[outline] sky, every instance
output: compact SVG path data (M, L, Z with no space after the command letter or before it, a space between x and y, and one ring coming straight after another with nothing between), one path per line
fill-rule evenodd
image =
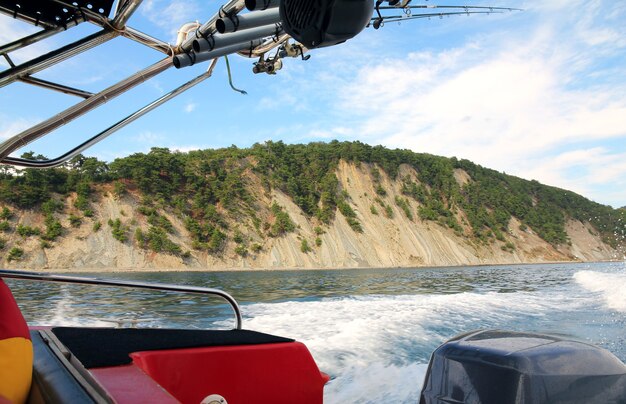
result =
M253 60L234 56L230 59L234 84L249 93L245 96L230 89L224 61L220 59L212 77L84 152L108 161L159 146L181 151L232 146L245 147L269 140L300 143L338 139L466 159L501 172L571 190L597 202L615 207L626 206L626 23L626 1L547 0L543 1L505 0L417 2L412 4L518 6L523 12L438 18L389 23L377 31L369 28L345 44L311 51L309 60L288 59L276 76L252 74ZM31 150L53 158L207 69L207 63L182 69L172 69L16 153ZM41 78L96 92L163 58L162 54L123 38L118 38L36 75ZM5 139L75 104L79 99L18 83L0 89L0 140ZM173 44L178 28L187 21L207 21L222 3L211 0L145 0L128 25ZM10 55L19 64L98 29L87 23ZM0 44L37 31L32 27L0 15ZM9 66L0 58L1 69Z

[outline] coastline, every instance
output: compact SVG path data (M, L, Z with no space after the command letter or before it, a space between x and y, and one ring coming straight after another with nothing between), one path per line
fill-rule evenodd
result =
M47 272L183 272L305 270L334 270L358 268L408 268L567 262L590 262L623 259L624 249L607 244L591 223L568 219L564 226L569 242L553 245L513 216L508 220L506 234L486 240L476 238L463 212L459 211L455 220L465 227L454 229L444 223L420 219L406 213L394 200L403 200L402 183L381 173L375 180L371 174L376 165L354 165L341 160L335 174L343 190L350 197L352 209L358 217L360 231L356 231L342 214L327 225L320 226L317 220L309 216L286 194L277 189L265 190L257 177L250 177L250 188L261 208L258 219L270 228L276 219L268 207L275 203L283 210L293 224L293 231L272 235L269 230L257 229L248 221L222 213L230 234L222 233L223 240L218 250L213 251L193 238L183 217L165 209L159 211L160 220L169 224L169 230L158 237L167 237L168 245L178 247L175 251L163 250L163 245L147 249L145 237L148 228L154 228L142 207L141 196L134 191L117 198L110 185L100 187L98 204L93 204L93 216L75 226L59 214L57 221L65 231L53 241L43 240L39 237L12 231L6 234L4 266ZM39 229L46 228L46 217L40 211L15 211L9 227ZM399 171L403 178L416 178L420 175L413 166L401 165ZM386 203L376 195L376 186L383 186L387 193ZM72 207L76 196L68 195L63 203ZM389 209L389 215L379 213L380 201ZM123 228L122 237L113 227L116 222ZM462 185L467 179L466 172L459 180ZM109 228L101 228L103 223L109 223Z
M611 259L609 260L598 260L590 261L572 260L550 261L515 263L486 263L472 264L472 263L453 265L431 265L378 267L372 266L350 267L278 267L266 268L254 267L236 268L232 267L216 268L203 268L193 267L171 268L103 268L93 267L71 268L39 268L35 270L24 268L4 268L8 270L16 270L37 273L56 274L107 273L153 273L200 272L214 273L219 272L260 272L305 271L343 271L370 270L419 269L438 269L470 267L526 266L550 265L567 264L590 264L620 262L626 262L626 259Z

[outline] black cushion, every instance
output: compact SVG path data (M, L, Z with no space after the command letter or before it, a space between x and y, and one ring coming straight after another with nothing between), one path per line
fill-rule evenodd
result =
M129 354L133 352L154 350L190 348L212 346L225 346L291 342L295 340L247 330L195 330L95 328L56 327L51 330L57 337L86 368L105 367L129 364L131 360Z

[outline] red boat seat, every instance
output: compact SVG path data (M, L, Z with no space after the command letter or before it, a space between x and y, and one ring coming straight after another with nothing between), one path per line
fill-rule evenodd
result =
M137 352L131 354L133 362L177 399L183 403L191 403L198 404L209 395L217 394L224 398L228 404L263 403L283 404L321 404L323 400L323 386L329 380L328 376L320 372L310 353L304 344L297 342L232 346L219 346L195 348Z
M7 285L0 278L0 403L7 400L14 403L24 403L28 396L32 379L33 351L29 331L26 323L16 302Z
M134 352L173 349L193 348L215 346L230 346L253 345L270 343L293 342L292 339L246 330L196 330L174 329L97 328L79 327L56 327L51 330L63 344L81 363L86 369L131 364L130 353Z

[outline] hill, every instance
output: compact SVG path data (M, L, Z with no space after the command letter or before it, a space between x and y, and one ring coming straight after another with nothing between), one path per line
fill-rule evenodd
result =
M179 268L317 268L487 264L556 261L593 261L623 258L626 211L594 203L575 193L500 173L463 160L369 146L361 142L336 142L299 145L269 142L246 149L231 148L180 153L161 148L115 160L109 164L90 157L79 156L58 169L14 171L6 166L0 169L0 250L4 266L35 269L128 268L174 269Z

